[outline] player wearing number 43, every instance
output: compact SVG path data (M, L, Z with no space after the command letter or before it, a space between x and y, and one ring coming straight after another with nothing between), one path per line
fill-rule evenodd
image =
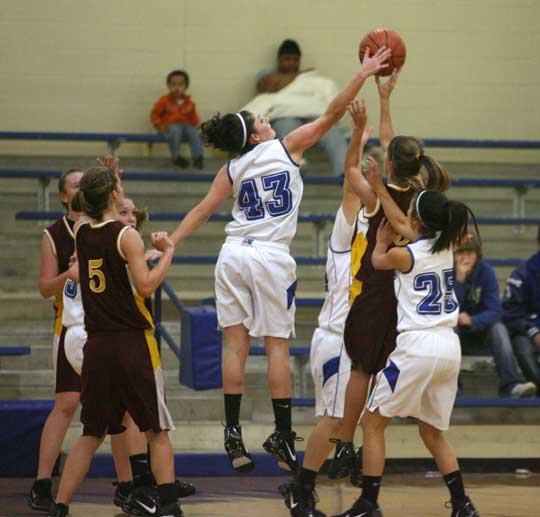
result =
M305 150L314 145L340 120L368 77L383 69L391 53L383 47L371 58L367 53L362 67L330 104L323 115L291 132L282 140L277 140L268 119L247 111L217 116L201 125L205 142L236 156L220 169L206 197L192 209L170 237L175 245L180 244L202 225L225 199L233 194L233 220L226 228L227 238L221 250L217 264L215 285L218 321L224 333L226 345L223 374L226 421L225 445L232 467L241 472L253 471L254 463L243 442L239 420L245 365L249 352L251 338L264 338L268 363L268 376L275 417L276 429L263 444L264 449L275 457L282 469L295 472L297 465L294 443L296 437L291 424L291 386L288 345L288 339L294 335L295 293L296 288L295 263L289 252L289 245L295 234L303 187L298 165Z
M386 192L374 160L369 158L370 170L365 173L378 195L390 224L382 219L377 232L377 242L372 257L373 266L380 270L395 270L394 286L398 305L398 335L395 350L389 355L386 367L377 374L375 384L361 420L363 435L363 475L362 494L348 511L336 517L381 517L382 513L377 503L385 461L384 431L393 416L417 418L421 438L433 456L450 492L452 517L479 517L478 513L465 493L463 482L456 455L442 433L447 429L456 394L461 355L459 339L453 330L457 323L459 308L453 289L453 246L459 245L467 235L467 224L470 211L462 202L448 200L444 194L431 190L420 191L413 199L406 216ZM396 232L409 240L411 245L390 248Z

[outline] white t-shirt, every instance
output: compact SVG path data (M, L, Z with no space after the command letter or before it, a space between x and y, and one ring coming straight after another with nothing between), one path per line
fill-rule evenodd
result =
M228 236L243 237L289 245L296 233L298 213L303 193L303 184L299 171L299 166L290 157L282 141L276 139L259 144L250 151L228 163L228 174L233 187L234 205L232 211L233 221L227 225L225 230Z
M412 260L412 268L406 273L396 272L394 284L398 307L398 332L439 328L452 328L456 326L459 312L459 306L454 291L454 284L453 255L451 249L432 254L431 250L436 238L431 239L421 238L415 242L406 246L410 253Z
M326 282L326 291L325 300L318 319L318 327L340 334L343 333L345 323L349 310L349 290L351 282L351 245L355 226L354 222L349 225L340 206L336 215L333 229L328 242L327 259L325 272ZM367 232L368 223L362 208L357 217L357 232L363 233Z

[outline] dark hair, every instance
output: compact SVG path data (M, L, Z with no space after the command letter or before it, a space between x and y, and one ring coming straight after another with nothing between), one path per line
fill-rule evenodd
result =
M80 189L73 201L73 209L79 212L83 212L90 217L97 220L101 220L104 211L108 208L109 200L109 195L114 191L118 184L119 178L114 170L103 167L96 167L85 171L80 183Z
M135 229L139 232L141 231L143 224L149 220L149 215L148 211L146 207L144 207L140 209L135 208L134 211L133 210L136 220L136 227Z
M425 154L422 143L417 138L406 136L395 136L390 142L388 149L388 160L393 164L393 177L403 182L408 184L414 189L418 191L425 189L435 190L441 192L448 190L450 183L450 178L447 172L436 160ZM423 177L421 174L422 165L427 173L427 177Z
M244 149L248 146L250 136L253 132L254 118L252 113L244 110L237 114L233 113L229 113L223 116L218 113L210 119L203 123L201 127L202 136L205 143L214 147L231 153L235 155L241 154ZM245 144L244 141L244 131L242 123L238 115L242 117L246 127Z
M441 232L431 250L434 253L450 248L454 245L459 245L467 236L468 219L471 215L476 230L476 234L479 236L478 228L474 215L470 209L462 202L448 199L445 194L434 190L425 190L418 193L414 200L413 210L412 214L422 223L421 233L426 236L431 238L435 237L437 232Z
M84 172L79 168L72 168L63 172L59 179L58 184L58 190L59 194L63 193L67 193L65 191L65 186L67 178L67 177L73 173L78 172ZM63 202L62 201L62 205L63 205L65 209L68 209L68 204Z
M299 45L295 40L291 39L287 39L283 41L278 49L277 56L279 57L282 55L294 55L301 56L301 51Z
M179 70L174 70L172 71L167 75L166 84L169 85L172 78L172 77L177 76L182 76L184 79L186 84L186 88L189 87L190 82L189 75L183 70L177 69Z

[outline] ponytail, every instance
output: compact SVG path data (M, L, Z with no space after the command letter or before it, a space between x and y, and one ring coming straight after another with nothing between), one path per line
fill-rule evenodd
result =
M422 233L430 238L434 238L439 231L440 233L432 248L432 253L436 253L453 247L460 244L467 236L468 220L470 216L474 224L478 237L479 235L478 227L473 212L464 203L454 200L449 200L443 193L433 190L426 190L419 193L416 199L413 210L413 216L417 218L421 222L422 228Z
M109 196L116 188L118 184L118 176L114 170L101 167L96 167L86 171L80 181L79 190L72 203L73 210L84 213L93 219L97 220L101 220L103 213L109 206Z
M210 119L202 124L201 131L203 139L206 144L230 153L234 155L241 155L249 142L249 138L253 132L254 119L252 113L244 110L238 113L230 113L222 116L218 113Z
M448 190L450 183L450 178L447 172L438 162L428 155L424 154L424 149L422 144L417 138L406 136L396 136L391 141L388 148L388 159L391 163L393 167L393 176L401 182L406 184L416 191L420 191L426 189L442 192Z

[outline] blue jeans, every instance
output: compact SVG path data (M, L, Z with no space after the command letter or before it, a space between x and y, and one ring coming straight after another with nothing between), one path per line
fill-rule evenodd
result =
M525 335L516 335L512 337L512 341L517 360L527 380L535 383L540 390L540 368L539 359L540 353L536 348L531 339Z
M339 127L333 126L319 141L318 143L326 153L331 166L333 175L338 176L344 174L344 162L347 149L347 142L345 136ZM271 124L276 133L279 138L283 138L293 130L307 123L312 122L316 118L281 118L272 120Z
M495 365L499 378L499 397L509 397L513 388L518 384L524 381L519 371L508 331L502 322L497 322L483 332L459 332L463 355L480 355L484 353L490 354L494 357Z
M180 144L183 142L188 142L191 150L191 155L193 159L198 158L203 156L203 144L197 127L185 124L172 124L165 129L164 133L167 137L173 160L176 160L180 155Z

